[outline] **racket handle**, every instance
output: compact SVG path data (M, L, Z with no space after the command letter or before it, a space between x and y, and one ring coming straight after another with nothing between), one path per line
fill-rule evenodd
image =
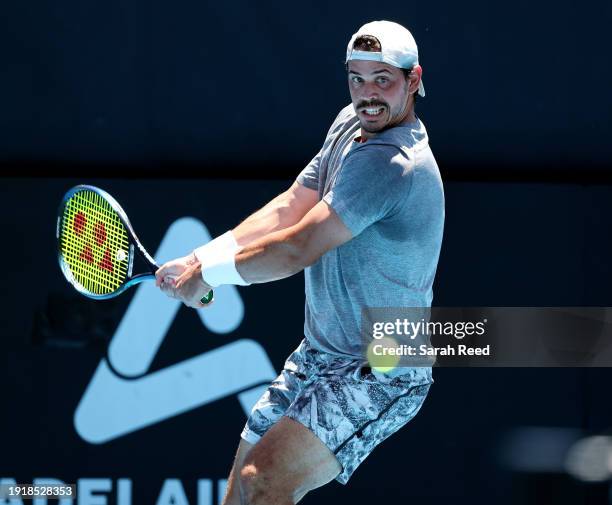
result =
M213 290L210 290L208 294L200 299L201 303L205 305L209 304L213 301L214 295Z

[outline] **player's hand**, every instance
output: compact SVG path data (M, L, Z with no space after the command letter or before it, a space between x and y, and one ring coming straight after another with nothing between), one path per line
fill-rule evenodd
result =
M164 284L173 285L176 278L183 274L188 267L198 262L198 261L194 253L165 263L155 272L156 282L156 286L163 289L169 286L164 286Z
M201 273L201 264L193 253L187 256L170 261L161 266L156 272L156 284L167 296L181 300L185 305L195 308L201 308L212 304L212 302L205 304L201 303L201 299L206 296L213 289L203 281Z

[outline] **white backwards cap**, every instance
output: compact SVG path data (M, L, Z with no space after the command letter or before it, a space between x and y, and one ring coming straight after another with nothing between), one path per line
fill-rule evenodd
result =
M350 60L362 60L377 61L389 64L398 68L409 69L418 64L418 49L415 41L411 33L404 27L396 22L384 21L373 21L362 26L351 38L347 48L346 59L346 63ZM376 38L380 43L381 51L366 51L354 50L353 46L357 38L364 35L368 35ZM425 92L422 80L419 85L418 94L424 97Z

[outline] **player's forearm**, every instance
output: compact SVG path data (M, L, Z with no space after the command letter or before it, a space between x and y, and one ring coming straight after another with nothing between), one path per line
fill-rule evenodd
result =
M236 269L242 278L249 284L267 282L284 278L296 274L314 262L316 258L310 256L303 237L298 237L293 234L291 228L269 234L262 238L254 241L241 249L235 256L235 263Z
M297 198L293 187L288 191L284 192L271 201L265 206L250 216L234 229L223 234L206 244L194 250L194 257L202 263L208 264L227 254L233 259L236 252L241 248L263 239L280 231L285 230L298 223L309 208L309 203ZM291 249L287 247L271 247L278 253L277 248L287 252ZM282 275L274 278L281 278L291 274L286 272ZM236 278L237 282L242 282L240 278Z
M235 239L239 246L244 246L268 234L285 229L297 223L302 217L298 209L291 206L292 198L286 191L272 200L262 208L254 213L232 230Z
M294 274L313 264L324 254L348 241L353 235L330 205L325 202L319 202L296 224L280 231L273 232L242 247L237 246L233 249L226 249L216 254L204 255L201 261L201 274L205 283L212 288L226 284L243 285L266 282L284 278Z

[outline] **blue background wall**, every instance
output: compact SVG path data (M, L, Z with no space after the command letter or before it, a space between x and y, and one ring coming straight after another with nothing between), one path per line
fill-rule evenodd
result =
M135 293L99 304L77 296L64 282L54 255L55 210L64 191L77 183L93 183L106 189L123 204L146 247L154 251L170 224L184 215L201 219L213 235L221 233L290 184L303 165L316 153L336 112L349 101L342 62L348 37L366 20L388 18L409 26L419 44L427 96L417 104L446 183L447 222L435 289L435 304L443 306L612 306L609 225L612 208L610 123L612 101L607 30L612 20L612 3L603 1L423 3L319 2L168 2L118 1L13 3L3 6L0 22L0 171L0 214L4 228L0 259L3 269L0 320L0 476L27 482L36 477L54 477L69 482L87 478L109 478L114 486L106 502L117 503L118 478L132 479L134 503L155 503L165 479L179 478L194 505L197 479L210 479L214 488L227 474L245 417L235 394L101 445L88 444L74 430L73 413ZM306 498L305 503L336 504L386 500L394 503L602 505L609 502L609 483L584 484L567 475L563 468L528 473L507 462L507 441L527 426L564 428L579 436L609 432L612 412L608 400L609 369L438 369L429 399L416 419L370 457L345 489L334 483ZM220 336L207 330L191 310L180 310L149 373L245 337L261 344L277 371L302 336L303 280L298 276L280 282L240 289L246 318L234 332ZM543 453L548 439L543 435L523 454L529 459Z
M90 444L78 436L73 424L74 411L133 296L133 291L107 302L91 302L74 293L64 280L54 258L54 210L64 191L79 181L103 186L123 204L145 246L154 252L170 223L182 216L193 216L203 221L212 234L218 234L287 186L291 181L158 180L80 179L76 180L48 179L3 179L0 213L6 217L6 236L21 238L2 250L4 284L0 368L3 402L0 429L4 435L0 475L26 482L35 477L52 476L68 482L95 477L113 478L113 492L108 494L108 503L115 503L117 478L132 478L134 503L155 503L165 479L180 478L190 502L195 503L196 479L222 480L227 474L245 417L235 394L100 445ZM606 484L582 484L561 471L541 474L516 471L504 463L503 441L516 430L528 426L570 428L583 435L601 433L610 428L608 386L612 377L609 369L437 369L430 396L416 420L373 453L346 489L334 484L309 496L304 503L363 503L377 499L438 504L606 503ZM611 187L562 185L450 183L446 184L448 224L434 292L437 305L611 305L609 261L612 243L602 224L612 210ZM180 309L148 373L151 373L244 337L261 343L277 371L301 337L303 317L303 280L301 274L284 281L238 289L245 306L245 320L232 334L220 335L208 332L191 309ZM36 204L22 207L20 197L36 194Z
M577 177L577 173L607 170L612 150L607 140L611 113L609 47L604 36L612 19L610 1L509 2L387 2L379 4L358 0L351 2L183 2L177 5L157 0L112 1L15 3L4 5L1 39L5 53L0 98L3 112L0 122L0 160L14 173L17 165L42 171L37 162L62 162L47 168L49 175L70 171L70 164L113 164L105 169L121 176L127 167L138 167L140 175L166 174L179 168L200 174L251 175L256 167L270 176L287 177L316 153L336 112L349 101L342 62L348 38L361 24L373 19L393 19L411 28L419 45L427 96L417 107L430 132L433 146L444 170L454 177L468 170L490 177L518 170Z

